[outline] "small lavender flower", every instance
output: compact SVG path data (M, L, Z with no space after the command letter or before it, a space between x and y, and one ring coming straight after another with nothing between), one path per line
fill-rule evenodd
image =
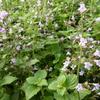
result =
M19 51L21 50L21 46L19 44L17 47L16 45L16 50Z
M0 27L0 33L6 33L6 32L5 28Z
M100 57L100 50L96 50L93 55L97 57Z
M83 76L84 75L84 71L82 69L79 73L80 76Z
M89 70L90 70L93 65L94 64L92 64L89 62L85 62L84 64L85 66L84 67Z
M84 90L84 89L81 83L77 83L79 84L76 86L77 91L79 91Z
M92 90L92 91L99 90L100 88L100 84L98 83L94 83L93 86L94 86Z
M80 7L78 9L79 12L82 13L86 11L87 10L84 3L80 3Z
M2 22L4 18L8 16L8 12L4 11L0 11L0 21Z
M88 36L87 41L92 42L93 42L94 39L89 37Z
M12 58L11 61L15 66L16 63L16 58Z
M86 48L87 40L87 39L81 37L80 40L79 46L80 45L84 48Z
M66 71L66 69L69 65L71 63L70 58L66 58L68 59L62 64L64 65L62 69L60 70L65 71Z
M99 68L100 66L100 60L94 60L94 61Z

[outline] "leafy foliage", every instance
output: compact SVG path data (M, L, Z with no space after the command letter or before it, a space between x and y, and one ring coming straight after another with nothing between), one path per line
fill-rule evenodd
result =
M0 0L0 100L91 100L91 99L95 100L99 98L100 92L100 59L100 31L99 33L100 27L100 13L99 15L100 4L99 0L40 0Z

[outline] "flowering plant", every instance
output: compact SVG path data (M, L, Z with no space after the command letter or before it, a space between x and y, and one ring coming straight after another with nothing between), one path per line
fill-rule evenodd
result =
M100 18L98 13L99 11L99 0L84 0L81 3L80 0L21 0L12 0L14 1L6 0L0 0L0 100L15 100L13 99L20 100L95 100L99 99L100 95L100 31L99 33L100 25Z

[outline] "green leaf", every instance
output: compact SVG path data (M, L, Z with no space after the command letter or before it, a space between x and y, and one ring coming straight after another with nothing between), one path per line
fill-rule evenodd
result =
M25 80L30 84L34 84L35 85L39 83L41 79L37 79L36 77L29 76L31 77L29 77Z
M84 90L80 91L79 92L80 98L81 100L85 98L85 97L91 93L91 91L87 89Z
M30 99L35 95L41 90L41 87L39 87L29 84L26 82L25 82L21 89L25 92L26 100L29 100Z
M29 66L30 64L30 66L35 64L40 61L37 59L32 59L34 60L30 60L28 63Z
M39 84L36 85L41 86L47 86L48 85L47 80L43 79L42 79Z
M67 88L63 87L59 89L57 89L57 93L62 96L65 94L66 90L66 89Z
M44 70L40 70L36 72L34 77L42 79L46 78L47 74L48 73Z
M70 74L66 76L66 85L67 89L75 89L76 85L77 87L78 81L77 76L73 74Z
M49 84L48 88L52 90L56 90L62 88L64 83L66 80L66 76L64 74L60 74L60 76L56 79L58 80L55 80Z
M17 80L17 78L12 76L6 75L8 76L4 76L3 79L0 80L0 86L6 85L10 84L16 80Z
M48 87L48 89L53 90L57 90L58 87L56 86L58 85L57 81L54 81L50 83Z
M26 81L30 84L35 84L33 85L39 84L42 79L46 78L47 74L48 73L44 70L40 70L36 72L33 78L32 76L27 78Z
M57 100L71 100L69 98L69 94L66 93L66 94L62 96L57 93L54 93L54 98Z
M63 85L66 80L66 78L65 74L59 74L61 75L57 78L57 83L58 81L59 85Z
M80 100L79 95L77 91L72 92L70 95L69 93L70 100Z

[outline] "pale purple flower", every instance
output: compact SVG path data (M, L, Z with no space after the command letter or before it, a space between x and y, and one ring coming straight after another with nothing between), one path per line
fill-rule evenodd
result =
M95 19L96 22L100 22L100 17L99 17Z
M16 45L16 50L19 51L20 51L21 47L19 44L17 47Z
M12 58L11 61L13 64L16 64L16 58Z
M100 50L97 49L94 53L93 55L97 57L100 57Z
M84 89L81 83L77 83L79 84L76 86L77 91L79 91L84 90Z
M0 11L0 21L2 22L4 18L8 16L8 12L4 11Z
M60 70L65 71L66 69L69 65L71 63L70 58L66 58L68 59L63 63L63 68Z
M80 7L78 9L79 12L82 13L86 11L87 10L84 3L80 3Z
M100 88L100 84L98 83L94 83L93 86L94 86L92 90L92 91L99 90Z
M84 67L89 70L90 70L93 65L94 64L92 64L89 62L85 62L84 64L85 66Z
M0 33L6 33L6 32L5 28L0 27Z
M100 60L94 60L94 61L99 68L100 66Z
M86 48L86 45L88 41L87 40L87 39L81 37L80 40L79 46L80 45L84 48Z
M89 37L87 39L89 42L93 42L94 39Z
M84 71L82 69L79 73L80 76L83 76L84 75Z

